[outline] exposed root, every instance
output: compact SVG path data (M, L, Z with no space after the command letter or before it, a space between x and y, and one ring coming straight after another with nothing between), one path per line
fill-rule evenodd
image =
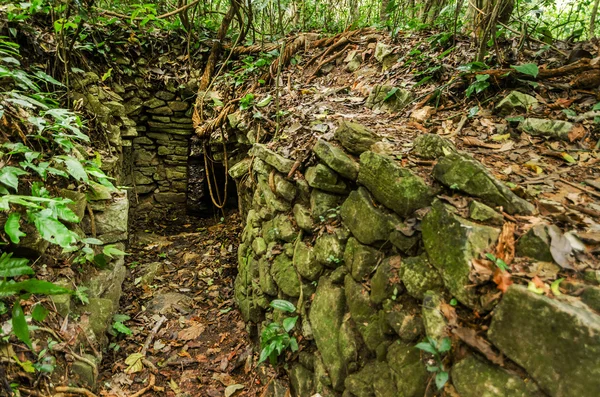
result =
M154 375L150 373L149 377L149 381L148 385L130 396L131 397L139 397L141 396L152 389L153 391L156 387L156 379Z

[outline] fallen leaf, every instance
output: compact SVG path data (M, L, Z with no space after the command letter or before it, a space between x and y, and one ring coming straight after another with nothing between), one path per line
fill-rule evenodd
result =
M143 365L142 360L145 356L141 353L134 353L130 355L125 359L125 363L129 367L124 371L129 374L140 372L143 368Z
M511 222L506 222L503 226L496 248L495 252L496 252L495 256L500 259L501 259L508 265L510 265L514 259L515 255L515 237L514 237L516 225Z
M511 274L507 271L504 271L498 268L494 270L493 280L495 284L496 284L498 289L504 293L506 292L509 286L513 284L512 278Z
M234 380L229 374L225 373L215 373L211 378L220 382L225 386L228 386L236 383L235 382Z
M469 275L469 279L474 283L479 285L489 281L492 278L493 272L490 261L475 258L470 261L471 269L472 269Z
M582 138L585 134L586 132L585 128L581 125L576 125L569 131L568 136L568 138L570 142L574 142L575 141Z
M233 395L236 391L241 390L244 388L244 385L240 384L234 384L226 387L225 392L225 397L229 397Z
M549 227L547 230L550 237L550 251L555 262L560 266L565 269L574 269L571 263L572 259L572 250L573 250L568 238L567 238L556 228Z
M205 326L201 324L196 324L182 330L178 332L178 338L182 340L193 340L197 338L204 332L205 328Z
M453 330L453 333L469 346L476 349L486 356L486 358L495 364L503 366L503 359L502 355L495 352L492 348L491 344L483 338L477 335L476 330L469 328L459 326L459 327Z
M181 392L181 390L178 384L172 379L169 382L169 386L173 391L176 394L180 394Z

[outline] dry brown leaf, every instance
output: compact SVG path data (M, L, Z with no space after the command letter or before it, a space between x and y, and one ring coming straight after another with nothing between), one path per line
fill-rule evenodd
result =
M471 328L459 327L452 331L459 338L468 345L476 349L484 355L489 360L493 363L501 366L504 364L502 355L495 352L492 348L491 344L483 338L477 335L476 331Z
M584 127L582 125L578 124L579 125L576 125L570 130L568 134L568 138L570 142L573 142L580 139L585 135L586 131Z
M477 138L471 137L465 137L463 138L462 139L464 144L468 146L483 147L483 148L496 149L500 149L504 146L501 144L494 144L486 143L482 141Z
M490 261L482 259L475 259L470 260L470 264L472 269L469 276L470 281L478 285L487 282L491 279L493 274L492 265Z
M495 256L501 259L508 265L510 265L514 259L515 255L515 231L516 225L511 222L506 222L503 226L496 248L495 252Z
M458 326L458 317L456 311L456 309L452 306L444 302L442 302L440 306L440 309L442 313L447 320L449 325L454 327Z
M180 331L179 330L178 337L179 339L188 341L189 340L193 340L200 336L204 331L205 330L205 326L201 324L196 324L191 326Z
M498 289L504 293L506 292L509 286L513 284L512 278L511 274L507 271L504 271L498 268L494 271L493 279L494 283L496 283Z

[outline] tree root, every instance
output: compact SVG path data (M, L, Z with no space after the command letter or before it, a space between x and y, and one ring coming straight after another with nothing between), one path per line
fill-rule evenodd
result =
M149 377L149 381L148 385L130 396L131 397L139 397L141 396L152 389L153 390L158 391L162 391L163 388L157 387L156 386L156 379L154 375L150 373Z

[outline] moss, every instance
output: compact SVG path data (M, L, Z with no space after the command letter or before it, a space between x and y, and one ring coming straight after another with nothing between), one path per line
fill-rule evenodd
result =
M310 187L337 194L342 194L346 192L347 186L344 181L340 179L334 171L325 165L320 163L315 166L308 168L305 173L305 177Z
M422 300L428 290L439 291L443 290L443 282L437 270L431 266L426 255L424 254L418 257L411 257L403 259L401 270L401 278L403 283L406 288L408 294L415 298Z
M358 178L358 182L367 187L376 199L387 207L391 209L401 216L407 216L413 213L417 209L428 206L431 202L432 198L432 193L430 189L421 178L413 174L408 170L396 165L393 160L386 156L367 151L360 156L360 170Z
M525 286L514 285L509 288L496 308L488 334L489 339L508 357L525 369L545 392L556 397L576 396L589 397L596 396L600 386L600 317L579 301L570 298L556 299L530 292Z
M372 247L362 244L352 237L350 237L346 245L343 256L345 264L356 281L360 281L365 277L371 274L375 269L380 260L383 258L383 253Z
M520 378L498 367L479 360L472 356L470 356L455 364L452 369L452 383L462 397L526 397L541 396L531 382L529 386Z
M381 140L381 138L375 133L366 127L357 123L345 121L341 121L339 126L335 132L335 137L342 145L345 149L354 154L359 154L370 149L373 144Z
M444 156L449 153L456 152L456 148L452 142L436 134L423 134L416 137L413 142L413 153L422 158L431 160Z
M479 198L490 204L502 206L506 212L513 214L517 213L522 214L530 214L534 212L535 208L532 204L518 197L506 186L492 175L483 164L466 154L452 153L442 158L435 166L433 172L434 177L443 184L448 187L460 190L466 193Z
M355 160L338 147L321 139L319 139L313 148L313 151L321 161L345 178L355 181L358 176L359 165Z
M374 207L370 196L366 189L359 187L359 189L350 193L348 197L341 207L341 216L345 224L350 230L353 235L363 244L372 244L379 241L383 241L387 240L392 229L400 221L389 215Z
M431 211L423 218L422 227L423 242L431 263L440 273L446 287L460 302L470 307L478 306L477 298L471 284L469 277L471 271L470 260L476 258L495 243L499 235L499 230L486 226L478 225L452 214L441 201L437 200L433 203Z
M300 294L300 282L297 274L293 266L291 258L284 254L279 254L275 259L272 266L271 273L275 281L283 293L292 297L298 297Z

